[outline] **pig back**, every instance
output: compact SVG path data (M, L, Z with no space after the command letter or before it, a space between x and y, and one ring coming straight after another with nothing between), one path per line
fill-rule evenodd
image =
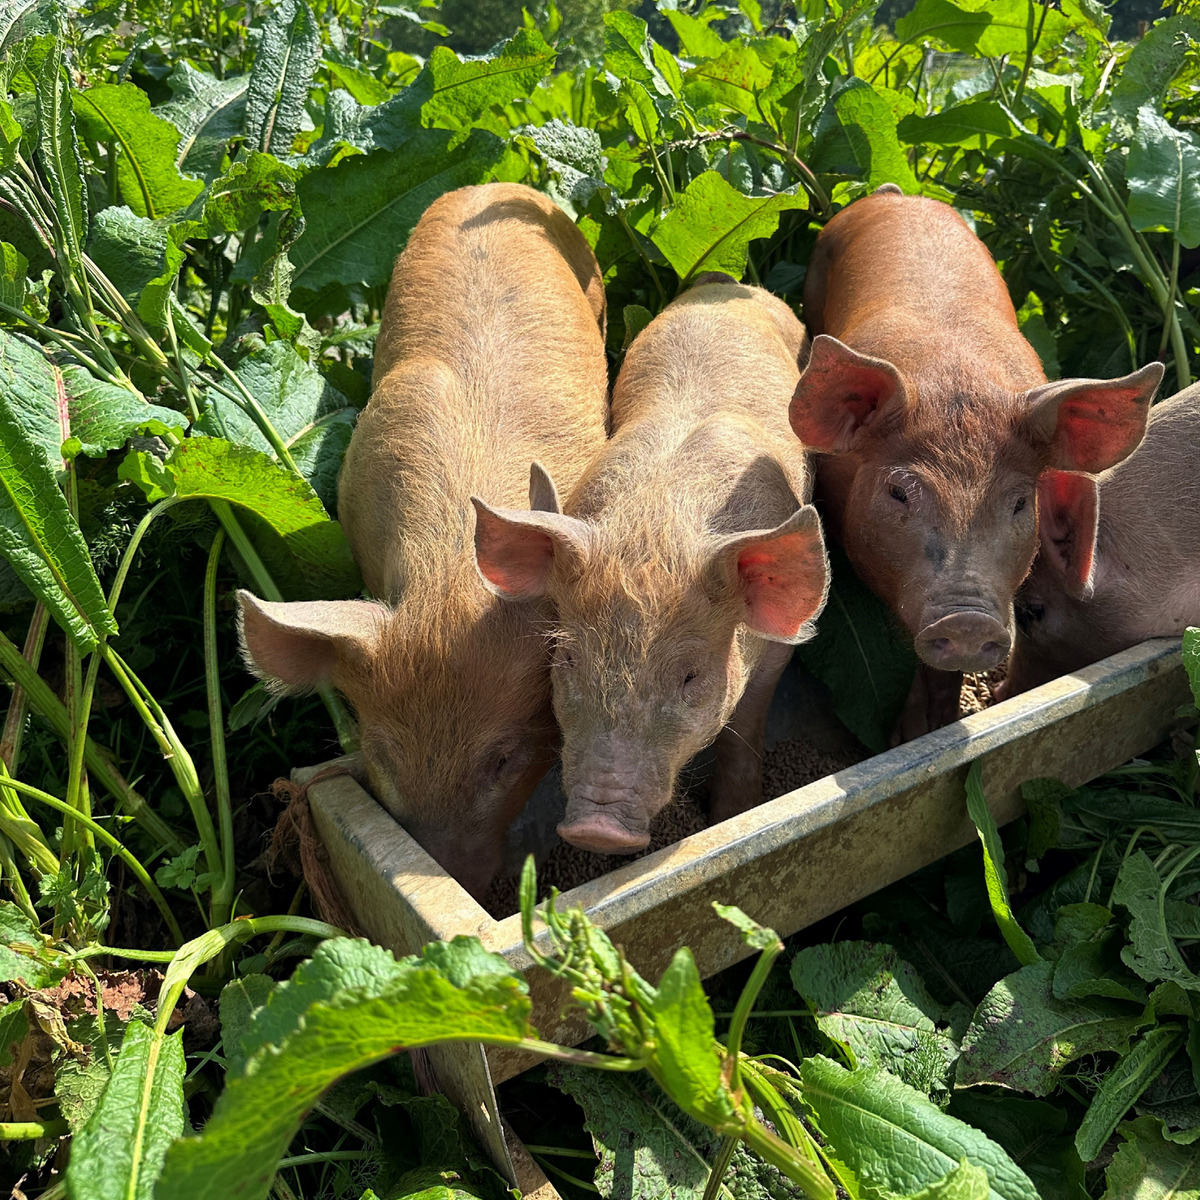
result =
M571 487L606 436L607 370L603 339L605 312L600 271L586 241L565 214L541 194L521 185L493 184L461 189L441 197L425 213L396 264L381 325L371 397L352 438L339 483L339 514L371 592L394 603L418 574L436 573L438 590L461 585L478 592L472 548L471 494L485 495L504 505L527 508L530 463L539 460L564 489Z

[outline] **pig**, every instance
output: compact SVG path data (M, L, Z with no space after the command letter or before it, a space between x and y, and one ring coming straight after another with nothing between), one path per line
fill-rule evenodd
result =
M1032 570L1015 599L1017 633L1005 680L993 690L999 700L1073 671L1153 637L1177 635L1200 622L1200 386L1194 385L1152 408L1145 440L1133 454L1098 478L1048 470L1038 484L1040 548Z
M762 753L768 704L794 644L807 638L826 597L827 570L823 539L810 494L805 453L788 429L787 406L808 344L804 328L786 305L768 293L723 277L703 277L650 323L630 346L613 390L612 439L569 494L563 512L504 510L477 499L476 552L480 573L495 593L518 602L547 595L554 610L553 710L562 731L562 769L568 808L557 832L568 842L594 852L635 853L648 845L651 820L672 798L680 770L702 747L717 741L709 816L717 822L760 802ZM552 492L550 481L535 467L542 491Z
M474 561L472 493L483 492L521 506L533 458L571 487L605 442L608 400L604 294L597 260L573 222L546 197L525 186L497 183L451 191L428 206L396 264L378 336L371 398L355 429L339 479L338 512L372 600L270 604L240 592L242 642L248 666L278 691L301 692L328 682L340 689L358 714L365 774L377 799L440 864L477 898L484 893L502 863L505 832L554 758L558 738L550 704L549 651L540 603L506 604L481 585ZM554 500L536 492L527 499L536 508Z
M1035 350L1021 334L1009 293L986 247L952 208L936 200L905 196L890 184L839 212L818 236L807 272L803 308L815 341L790 407L791 424L803 445L818 452L816 496L830 537L841 543L860 577L890 606L921 660L893 741L905 740L956 719L962 671L986 671L1007 659L1013 638L1013 596L1030 568L1037 546L1037 481L1049 470L1094 474L1112 467L1138 447L1163 369L1158 362L1115 380L1069 379L1048 383Z

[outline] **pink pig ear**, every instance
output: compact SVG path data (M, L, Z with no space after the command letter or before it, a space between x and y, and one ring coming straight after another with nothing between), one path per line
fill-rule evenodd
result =
M1030 410L1029 419L1036 439L1050 444L1051 454L1049 466L1058 470L1094 473L1108 469L1128 456L1140 443L1144 435L1151 402L1163 376L1163 364L1155 362L1123 378L1107 381L1080 379L1062 380L1040 386L1024 394Z
M905 385L897 369L890 362L860 354L829 335L819 335L813 342L809 360L796 386L789 408L789 417L793 429L806 448L829 453L849 450L860 430L883 416L901 412L906 404Z
M1068 594L1081 599L1091 598L1099 509L1099 491L1095 479L1090 476L1051 469L1040 475L1037 486L1040 554L1052 564Z
M551 571L556 558L581 558L587 554L588 530L584 522L555 512L494 509L476 497L471 497L476 513L475 546L477 567L487 589L504 599L521 600L545 596Z
M390 613L384 605L367 601L266 602L241 589L238 593L240 643L247 667L276 691L295 693L310 690L331 680L340 665L368 659L375 653Z
M791 643L802 642L812 633L803 627L824 607L828 584L828 571L823 539L815 508L807 504L773 530L739 534L725 539L717 554L726 572L735 571L744 606L743 622L751 632L770 640Z

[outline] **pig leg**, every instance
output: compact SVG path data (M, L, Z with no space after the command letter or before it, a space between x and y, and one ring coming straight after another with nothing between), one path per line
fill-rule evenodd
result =
M891 737L893 747L940 728L958 719L963 676L961 672L939 670L919 663L910 690Z
M710 792L709 811L710 823L714 824L745 811L762 802L762 773L765 733L769 707L779 679L791 658L793 646L770 641L730 720L722 730L715 743L716 755L715 770Z

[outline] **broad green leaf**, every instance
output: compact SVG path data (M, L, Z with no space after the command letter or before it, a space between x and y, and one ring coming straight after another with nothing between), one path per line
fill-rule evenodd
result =
M25 1004L19 1001L11 1000L0 1008L0 1070L7 1071L19 1052L29 1028Z
M964 1037L957 1072L957 1084L993 1083L1025 1091L1040 1097L1055 1088L1057 1075L1067 1064L1083 1056L1110 1050L1122 1055L1143 1021L1119 1004L1105 999L1057 1000L1050 989L1053 964L1043 961L1015 972L995 985L979 1006Z
M661 96L671 96L671 85L663 74L653 52L654 46L645 21L628 12L618 10L605 13L604 53L605 68L620 80L630 80L645 85Z
M888 748L891 731L910 691L917 662L910 637L900 630L889 609L858 577L842 551L836 547L829 548L832 581L827 605L821 617L815 639L796 648L796 657L831 693L834 713L867 748L878 754Z
M1019 1097L1013 1094L988 1094L984 1089L958 1088L951 1099L948 1113L979 1129L1003 1147L1012 1159L1032 1180L1042 1200L1082 1200L1085 1171L1071 1137L1063 1134L1067 1113L1061 1105Z
M557 54L536 29L521 29L503 46L498 55L486 58L462 60L446 46L435 47L424 70L431 82L431 93L422 110L422 122L428 126L465 130L494 104L504 104L529 94L553 68Z
M804 194L779 193L768 198L751 198L737 191L717 171L708 170L697 176L677 198L676 206L655 229L651 238L682 280L687 281L701 271L721 271L739 279L745 270L749 244L753 239L770 236L776 230L781 212L791 209L803 209L808 205Z
M988 1200L990 1188L987 1172L964 1159L957 1168L941 1179L904 1200Z
M227 1079L239 1075L244 1071L246 1056L243 1046L243 1038L249 1029L252 1016L269 998L277 982L265 975L249 974L234 979L222 989L219 1002L223 1055L225 1059Z
M832 102L861 172L872 190L887 182L898 184L907 195L919 192L919 186L897 135L897 116L890 101L870 85L861 80L851 80L852 86L845 87Z
M187 206L203 188L201 181L182 177L176 165L180 135L174 125L152 112L148 96L132 83L127 81L119 84L103 84L73 93L76 116L85 135L99 143L113 143L118 148L117 177L123 200L137 215L153 219L168 216Z
M1009 899L1007 880L1004 868L1004 853L997 826L989 808L982 787L982 765L977 759L968 772L965 785L967 810L975 826L983 848L984 873L992 912L1003 937L1018 960L1026 967L1039 962L1041 957L1028 934L1023 930L1013 915Z
M1109 1071L1094 1096L1075 1138L1076 1147L1082 1160L1088 1162L1097 1157L1123 1117L1164 1069L1184 1040L1185 1026L1174 1023L1151 1028Z
M204 216L210 235L219 232L237 232L253 229L264 212L289 210L294 203L299 172L269 154L253 151L231 164L228 171L212 182L204 202Z
M70 1194L96 1200L150 1200L168 1147L184 1130L183 1080L185 1067L181 1030L173 1035L161 1035L136 1019L128 1024L112 1075L93 1114L74 1139L67 1177Z
M36 344L0 329L0 554L84 653L95 647L98 632L115 633L116 627L91 562L90 552L57 480L62 467L61 445L70 435L65 388L60 373Z
M1121 952L1124 962L1141 978L1151 981L1170 980L1189 990L1200 990L1200 977L1188 967L1166 925L1165 908L1161 902L1165 886L1156 868L1145 852L1139 850L1122 863L1113 892L1113 903L1127 910L1131 917L1128 934L1130 944Z
M998 1144L976 1129L943 1112L924 1095L878 1067L850 1071L822 1056L805 1059L800 1068L802 1096L830 1150L865 1184L902 1195L917 1192L941 1180L964 1159L987 1172L990 1186L987 1200L1039 1200L1031 1181Z
M601 1163L595 1170L595 1185L605 1198L702 1200L711 1164L722 1139L706 1126L685 1115L645 1073L625 1075L555 1064L546 1069L549 1082L575 1099L585 1112L585 1125ZM722 1200L797 1200L803 1194L775 1169L739 1144L723 1181Z
M167 308L178 273L185 256L180 244L179 230L164 220L154 221L136 214L127 205L103 209L94 219L88 253L97 266L117 288L150 329L159 331L165 326Z
M21 910L13 902L0 900L0 981L20 980L32 990L57 985L70 969L70 962L62 953L53 949L46 938L35 928ZM0 1044L0 1058L6 1048Z
M262 31L246 94L244 132L250 147L263 152L289 153L294 139L300 129L309 90L321 53L320 31L307 0L281 0L270 9Z
M157 108L155 114L171 122L180 133L175 165L181 170L211 178L219 172L230 141L242 132L250 77L246 75L218 79L181 61L166 79L173 92L173 99Z
M946 1011L929 994L916 972L889 946L867 942L843 942L803 948L793 960L790 975L794 988L811 1005L817 1025L825 1035L851 1049L858 1066L880 1066L923 1092L946 1091L946 1077L958 1055L958 1047L946 1034L938 1032L937 1025L947 1021Z
M514 1045L532 1034L528 1021L530 1005L523 979L507 968L505 974L462 975L454 983L452 967L434 965L447 944L428 946L421 957L396 963L390 972L373 972L360 983L351 960L345 978L331 995L307 1005L297 1026L280 1046L266 1045L248 1058L245 1073L230 1079L201 1135L179 1139L170 1149L156 1193L160 1200L186 1195L192 1200L224 1200L233 1193L245 1200L266 1198L275 1166L309 1108L327 1087L344 1075L405 1048L421 1047L443 1040L482 1040ZM251 1035L256 1021L272 1009L279 989L251 1019ZM348 939L333 939L323 945L347 944Z
M28 260L21 252L7 242L0 241L0 303L18 311L22 310L24 305ZM8 315L0 311L0 321L8 319Z
M774 930L761 925L736 906L723 904L713 901L713 907L718 916L738 929L745 944L760 951L771 949L780 944L778 935Z
M1081 998L1087 996L1103 996L1139 1003L1146 1003L1146 989L1139 979L1123 965L1120 955L1124 942L1123 932L1110 924L1112 914L1098 905L1066 905L1059 909L1055 938L1064 947L1054 966L1053 993L1059 999ZM1090 932L1064 932L1064 926L1069 926L1073 910L1096 910L1105 915L1103 926Z
M72 104L72 91L63 66L61 43L56 38L41 70L36 91L39 160L47 178L55 206L55 218L64 231L67 251L76 270L82 270L78 256L88 234L88 215L85 200L84 170L79 150Z
M1182 654L1183 660L1196 706L1200 709L1200 628L1190 627L1184 632Z
M751 46L735 45L724 49L718 56L689 70L684 77L685 97L696 109L708 104L718 104L753 118L759 118L758 96L766 90L772 79L772 69L767 66Z
M23 128L14 116L11 104L0 96L0 171L6 171L11 168L15 161L21 138L24 132Z
M474 130L466 141L449 131L427 130L416 135L399 151L349 157L330 170L313 171L299 183L299 197L306 221L305 231L288 254L295 268L293 286L317 291L331 283L383 284L389 279L395 258L428 205L446 191L487 180L504 153L504 142L481 130Z
M347 64L323 58L322 65L329 73L332 80L346 90L358 104L368 106L379 105L391 97L392 91L386 84L364 70L352 67Z
M698 971L690 950L683 946L677 951L659 983L656 998L652 1009L657 1047L656 1059L668 1092L685 1111L696 1113L724 1111L731 1115L732 1109L721 1083L721 1061L716 1048L713 1013L705 995Z
M357 410L314 367L305 362L287 342L278 341L240 361L236 369L237 376L256 399L289 450L294 461L330 512L336 511L338 473L357 418ZM269 443L250 416L224 397L210 393L209 408L196 427L199 432L255 448L274 457Z
M1135 119L1140 108L1146 105L1155 105L1163 98L1170 84L1185 62L1190 41L1200 40L1200 18L1190 13L1180 13L1153 22L1146 35L1139 40L1121 70L1112 90L1110 105L1117 113L1130 120Z
M663 13L678 37L681 56L694 59L719 57L726 49L728 44L710 26L715 19L720 19L723 10L714 8L696 15L690 15L682 11L667 9Z
M898 121L897 132L900 141L909 144L948 146L958 145L979 148L987 138L1010 136L1013 131L1011 120L1000 104L988 99L977 99L925 116L911 114Z
M1200 245L1200 146L1190 133L1173 128L1148 104L1138 110L1138 124L1127 162L1126 173L1130 194L1128 208L1130 220L1136 230L1162 230L1172 234L1189 250Z
M903 43L916 42L931 38L965 54L975 54L981 36L991 22L991 18L986 11L973 11L947 0L918 0L910 13L895 22L896 37Z
M74 1022L71 1028L74 1035L90 1044L90 1055L86 1060L65 1055L55 1066L55 1096L73 1134L78 1133L95 1111L109 1082L111 1075L99 1041L100 1031L95 1018L87 1017ZM115 1013L105 1010L105 1035L114 1062L118 1058L128 1023L120 1020ZM135 1020L150 1016L140 1004L134 1003Z
M1124 1140L1107 1168L1104 1200L1191 1200L1200 1195L1200 1142L1187 1145L1174 1144L1163 1137L1163 1126L1156 1118L1147 1116L1121 1125L1117 1131Z
M340 525L330 519L316 493L306 481L297 478L260 451L215 437L190 438L171 452L154 484L161 490L165 482L169 489L163 493L187 498L224 500L254 515L280 540L282 553L270 554L274 542L255 539L260 554L274 558L267 567L278 566L289 586L283 590L306 593L288 598L344 598L355 595L361 586L358 571ZM148 500L162 497L123 465L121 474L146 488ZM144 463L146 456L129 455L125 463Z
M68 365L61 370L69 404L71 436L63 446L69 457L81 453L88 457L101 458L110 450L121 448L135 434L165 435L169 430L183 431L187 426L187 418L177 411L148 403L128 390L98 379L82 368Z

